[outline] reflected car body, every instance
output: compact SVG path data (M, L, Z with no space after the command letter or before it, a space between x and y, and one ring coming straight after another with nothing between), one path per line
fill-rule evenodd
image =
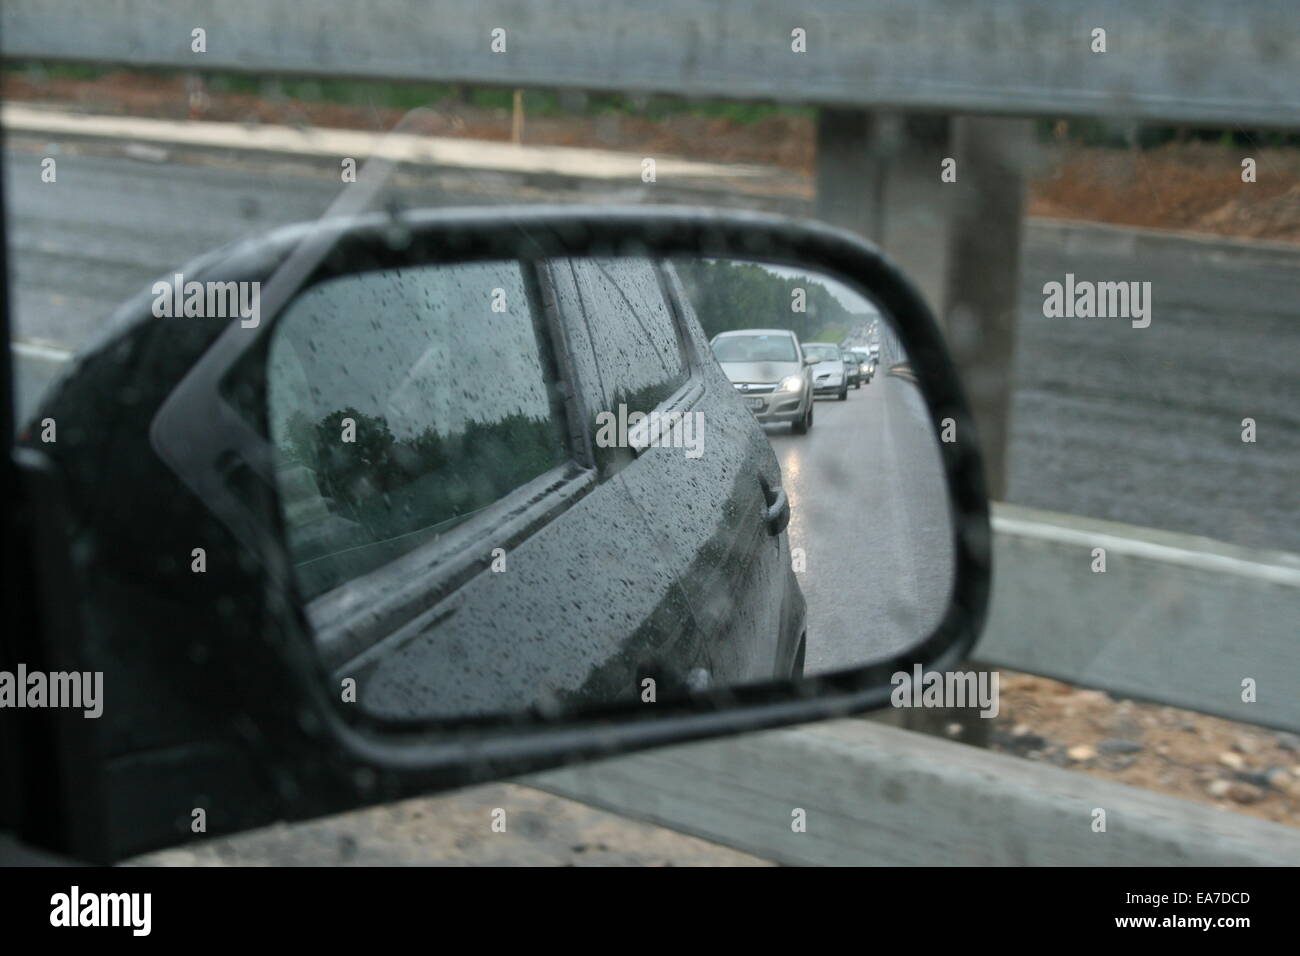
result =
M792 331L779 329L742 329L720 333L711 340L710 346L723 372L760 423L791 423L796 432L805 433L812 426L814 393L812 375L800 343Z
M87 550L81 572L98 586L84 598L96 634L88 664L121 687L164 645L184 657L203 635L221 635L232 617L266 590L266 565L291 567L325 672L356 680L358 709L376 720L445 719L637 700L645 678L654 678L661 700L679 691L762 682L800 671L806 606L792 568L779 466L766 436L711 356L706 338L672 269L636 259L604 267L595 260L514 264L525 290L525 322L548 353L552 397L563 404L560 464L500 494L396 556L352 568L362 533L370 546L399 541L398 512L379 509L392 490L352 479L350 458L323 458L311 468L285 460L273 442L275 424L249 415L247 460L274 462L274 490L241 467L223 473L198 442L171 440L164 413L173 400L193 401L192 370L207 358L230 321L198 317L185 324L157 321L144 294L119 310L116 331L48 395L34 420L99 421L103 427L68 430L58 443L41 446L58 469L77 526L96 527L108 546ZM682 447L597 447L594 415L635 399L620 371L657 365L661 353L672 370L645 407L701 414L704 427L701 456L689 458ZM410 313L391 304L368 315L365 334L394 367L382 381L379 408L418 408L401 383L422 357L384 323L410 336ZM185 275L265 282L293 247L297 234L285 231L191 263ZM293 307L268 320L264 342L221 371L223 392L242 410L276 389L271 354ZM153 701L122 704L110 729L117 746L165 747L189 730L159 717ZM302 331L298 370L304 396L334 387L339 349L309 348L329 341L320 326ZM191 554L194 527L205 528L206 574L192 574L188 557L164 566L114 555ZM236 523L192 487L195 477L238 489ZM481 367L474 389L497 390L511 375L505 363L496 375ZM633 310L662 318L663 336L648 341ZM413 496L439 481L427 473L398 491ZM494 574L492 552L508 548L510 573ZM389 471L395 482L414 460L407 452ZM259 550L283 538L290 548L269 558ZM361 377L365 363L354 348L348 376ZM340 310L339 327L357 326L355 310ZM108 604L120 592L131 602L129 614ZM510 666L503 667L501 636L510 635ZM487 350L508 363L511 349ZM162 356L145 369L137 356Z

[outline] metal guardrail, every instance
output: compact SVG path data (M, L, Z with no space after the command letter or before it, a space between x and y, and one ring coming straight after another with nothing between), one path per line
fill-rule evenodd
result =
M937 0L807 0L796 8L776 0L658 0L654 3L577 4L564 0L240 0L7 0L0 15L0 44L6 57L129 63L152 66L645 92L905 110L1061 116L1116 116L1144 120L1294 127L1300 124L1300 26L1292 0L1190 0L1154 5L1122 0L986 0L968 4ZM191 31L206 30L206 53L191 51ZM493 30L504 30L504 51L493 52ZM1105 30L1105 52L1094 52L1097 29ZM795 30L803 30L806 52L796 52Z
M995 585L988 623L976 650L978 661L1255 724L1300 732L1300 639L1300 555L1247 549L1195 536L1000 504L994 506ZM1106 571L1092 572L1095 548L1105 549Z
M1119 783L864 720L843 720L669 748L526 778L521 783L712 840L764 858L795 865L1294 865L1300 862L1300 829L1247 817ZM806 832L794 831L794 810L806 812Z

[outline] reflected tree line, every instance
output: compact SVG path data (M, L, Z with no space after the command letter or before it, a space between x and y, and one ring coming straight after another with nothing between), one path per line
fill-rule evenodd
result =
M330 412L314 422L299 409L288 418L279 446L281 470L299 466L309 469L321 496L332 500L334 513L361 523L377 541L444 524L481 509L563 461L566 455L552 420L515 411L493 420L470 419L459 432L443 432L431 425L413 437L397 438L383 417L365 414L352 406Z
M778 328L792 330L800 341L839 341L853 328L861 323L863 317L850 311L821 284L806 277L781 276L757 264L718 260L692 259L675 263L675 268L708 338L723 332L751 328ZM801 300L804 311L795 311Z

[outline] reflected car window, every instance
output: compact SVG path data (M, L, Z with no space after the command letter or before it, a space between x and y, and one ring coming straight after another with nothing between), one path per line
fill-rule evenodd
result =
M301 587L312 596L371 570L437 536L567 459L562 409L554 388L554 374L518 264L493 263L364 273L319 284L295 300L277 326L269 357L268 404L284 517Z
M719 362L757 362L762 361L789 362L797 360L794 341L789 335L738 335L721 337L713 342L712 349Z
M684 383L689 374L673 319L652 264L644 259L586 259L573 261L573 270L595 350L600 357L600 375L607 409L612 410L622 401L633 411L650 411Z
M836 359L840 356L839 350L834 346L804 343L803 348L805 354L810 355L821 361L832 361Z

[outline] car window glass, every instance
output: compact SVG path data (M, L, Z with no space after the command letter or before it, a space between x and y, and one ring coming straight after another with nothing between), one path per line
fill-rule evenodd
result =
M523 484L567 460L562 404L558 401L549 359L518 264L487 263L362 273L317 284L291 303L275 330L269 356L268 403L284 517L302 588L314 595L379 566L464 521Z
M735 335L718 338L711 345L715 356L719 362L748 362L769 361L792 362L797 361L794 339L788 335Z
M689 375L672 315L664 298L655 269L646 259L594 259L574 260L574 274L588 320L593 347L598 358L606 408L612 410L621 402L631 410L649 411L679 388Z
M813 344L804 344L804 350L805 354L811 355L820 361L832 361L839 357L839 353L836 347Z

